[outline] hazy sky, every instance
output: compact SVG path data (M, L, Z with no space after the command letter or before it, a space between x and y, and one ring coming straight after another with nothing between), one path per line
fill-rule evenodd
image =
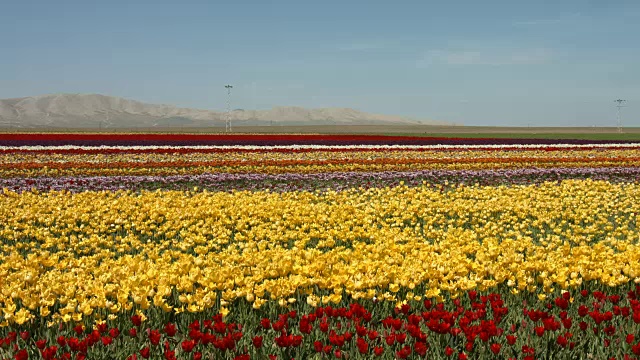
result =
M615 125L615 98L629 100L622 114L626 125L640 126L640 0L410 1L335 1L331 0L251 1L175 1L5 0L0 7L0 99L54 93L99 93L150 102L219 110L226 108L225 83L233 84L232 108L263 109L281 105L312 107L351 107L365 111L458 122L468 125L561 126Z

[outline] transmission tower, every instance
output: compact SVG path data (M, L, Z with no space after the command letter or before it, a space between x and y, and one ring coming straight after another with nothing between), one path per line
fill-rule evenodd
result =
M227 90L227 96L228 94L227 101L227 110L225 122L225 132L230 132L232 131L231 122L231 89L234 87L231 85L224 85Z
M625 107L626 100L622 99L618 99L613 101L618 104L616 105L617 109L617 129L618 133L622 133L622 125L621 112L621 108Z
M17 113L17 120L15 126L16 127L21 127L22 117L22 113L17 109L19 108L15 108L15 110ZM13 129L13 122L11 126Z

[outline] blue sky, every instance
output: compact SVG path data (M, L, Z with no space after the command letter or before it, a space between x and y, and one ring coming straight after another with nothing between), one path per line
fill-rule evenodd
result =
M6 1L0 1L0 99L54 93L98 93L157 103L221 110L226 107L225 83L233 84L232 103L233 108L263 109L282 105L312 107L351 107L365 111L457 122L467 125L534 126L603 126L615 124L615 98L629 100L622 116L626 126L640 126L640 0L482 1L265 1L87 1Z

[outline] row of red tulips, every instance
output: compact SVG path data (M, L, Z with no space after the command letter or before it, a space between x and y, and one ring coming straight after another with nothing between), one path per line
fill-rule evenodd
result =
M437 304L429 300L411 305L405 304L386 313L382 312L384 303L371 304L367 307L354 302L347 307L319 307L303 314L290 310L270 318L254 310L232 322L220 315L188 321L176 320L152 327L152 319L144 321L141 315L132 315L129 322L118 324L103 322L93 326L78 324L72 327L60 325L56 333L36 327L7 331L0 339L0 359L72 359L116 358L139 359L157 358L168 359L231 359L268 358L272 359L343 358L364 358L379 357L387 359L427 358L446 359L490 358L521 359L567 359L591 357L597 359L635 359L640 353L640 285L624 294L607 295L599 291L565 292L548 302L522 303L519 309L515 302L509 307L501 295L494 293L483 296L472 290L464 297ZM509 302L519 300L509 293Z
M0 154L8 154L27 153L47 155L52 154L66 154L71 155L94 154L180 154L203 153L308 153L320 151L316 148L307 147L291 148L275 148L271 147L251 148L231 147L227 148L187 147L133 147L122 146L109 148L39 148L18 147L6 149L0 149ZM529 151L533 150L549 152L556 151L590 151L594 150L609 151L611 149L595 145L573 146L569 148L565 146L556 146L552 145L537 147L533 149L520 146L510 146L506 145L498 147L468 147L446 148L421 148L401 147L393 148L392 151L409 152L423 151L455 153L473 151L493 152L510 151ZM322 152L340 153L369 152L389 152L389 148L376 147L375 148L356 147L334 147L321 149ZM615 150L632 150L639 149L637 145L617 146Z

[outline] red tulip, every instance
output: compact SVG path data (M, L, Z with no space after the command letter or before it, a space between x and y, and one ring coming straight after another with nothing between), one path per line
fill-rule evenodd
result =
M171 323L167 323L164 328L164 330L167 335L168 336L173 337L176 333L177 331L175 325Z
M261 348L263 345L263 337L261 336L255 336L254 338L253 336L252 342L255 348Z
M524 354L533 355L535 354L535 349L526 345L523 345L522 347L522 351Z
M615 326L611 325L612 326L605 327L603 330L603 331L606 335L611 336L615 334L615 330L616 330Z
M406 304L403 304L401 307L401 312L406 315L410 310L410 305Z
M389 335L385 337L385 341L388 346L393 346L393 343L394 345L396 339L394 334L389 334Z
M40 339L35 342L37 348L41 350L43 350L46 346L47 341L44 339Z
M182 350L187 353L191 352L195 346L196 344L197 343L193 340L188 340L190 341L184 340L186 341L182 341L181 346Z
M199 330L200 328L200 324L199 320L195 320L187 327L191 330ZM215 322L222 322L222 316L221 314L217 314L212 317Z
M414 348L414 352L423 357L426 356L428 350L428 346L426 343L419 341L415 343Z
M627 344L632 344L635 338L635 335L633 334L629 334L627 335L625 340Z
M145 359L148 359L150 355L150 349L149 347L145 347L139 351L140 355Z
M157 345L160 343L161 335L159 331L157 330L151 330L149 334L149 338L150 340L153 345Z
M356 345L360 354L368 354L368 343L362 338L358 338L356 341Z
M568 308L569 304L567 300L563 297L559 297L561 298L556 298L554 301L556 305L557 306L562 309L564 310ZM567 292L566 294L568 294Z
M472 352L473 350L474 343L470 341L465 344L465 350L468 352Z
M44 360L52 360L54 359L58 349L57 346L52 346L48 348L47 348L41 352L41 354Z
M456 351L452 348L448 346L445 349L445 355L448 356L452 356L455 352Z
M175 351L167 350L165 350L164 358L167 360L177 360L177 358L175 356Z
M557 344L564 348L565 347L566 347L568 343L567 339L563 336L558 336L557 340Z
M227 325L224 323L220 321L221 322L216 322L213 327L213 328L216 333L223 334L227 331Z
M410 354L411 356L411 348L407 345L408 346L404 346L401 350L397 351L396 352L396 356L401 359L406 359Z
M140 315L134 315L130 318L135 327L140 327L141 325L142 319Z
M101 336L101 341L104 346L107 346L111 344L112 342L112 338L108 336L103 336L102 338Z
M66 345L66 341L65 337L61 335L57 337L56 342L57 342L59 346L64 347Z
M382 355L384 352L384 348L379 346L375 346L377 347L374 347L374 354L377 356L382 356Z
M29 357L27 352L25 349L21 349L14 356L16 360L28 360L28 356Z

